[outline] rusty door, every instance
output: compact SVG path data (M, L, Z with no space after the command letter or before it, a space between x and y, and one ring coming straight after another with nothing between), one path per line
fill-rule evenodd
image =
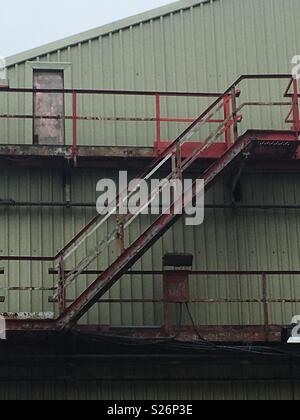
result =
M65 123L63 118L65 114L64 96L63 93L34 93L34 114L33 135L34 143L44 145L61 145L65 144ZM64 89L64 75L63 71L38 70L34 71L33 82L35 89ZM47 116L58 117L55 119L50 119L42 118Z

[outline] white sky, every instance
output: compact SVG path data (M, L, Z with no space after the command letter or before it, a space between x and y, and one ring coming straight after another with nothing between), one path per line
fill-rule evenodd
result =
M0 38L2 41L0 44L0 56L8 56L75 34L104 25L108 23L168 4L174 2L170 0L86 0L82 1L76 0L52 0L45 2L37 0L9 0L1 3L1 11Z

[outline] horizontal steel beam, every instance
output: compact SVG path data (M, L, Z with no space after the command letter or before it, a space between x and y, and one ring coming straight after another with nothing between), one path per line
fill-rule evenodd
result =
M219 326L214 325L208 326L192 326L188 325L177 327L179 326L168 326L169 337L176 336L178 341L187 342L198 342L203 343L204 340L209 342L220 343L281 343L283 326L275 325L271 325L267 327L263 325L253 325L247 326L239 325L227 326L229 325ZM79 332L90 332L103 334L107 334L107 339L113 336L127 337L149 339L153 340L167 338L166 334L163 327L112 327L105 325L80 325L75 329ZM7 322L8 339L10 339L11 333L18 333L19 338L23 334L32 333L32 336L47 333L55 333L59 332L54 321L48 320L28 320L8 319Z
M167 328L171 336L176 336L179 341L198 341L203 342L204 339L209 342L246 343L253 343L262 342L277 343L281 342L283 327L278 325L271 325L267 327L263 325L252 325L244 326L240 325L230 326L226 325L222 326L218 325L204 326L196 326L196 331L193 326L184 326L180 327L172 325ZM123 337L145 338L150 339L160 339L166 337L164 328L158 327L127 327L111 328L107 326L78 326L78 330L84 332L99 332L110 335L119 335Z
M6 318L6 330L9 332L22 332L26 333L41 332L56 332L56 324L55 320L42 320L26 319L10 318Z
M97 203L93 202L55 202L27 201L16 201L11 199L9 200L4 200L0 201L0 207L56 207L79 208L91 208L95 209ZM211 210L300 210L300 205L292 204L273 204L265 205L267 204L245 205L240 205L210 204L206 204L204 209Z
M159 119L155 117L130 117L116 116L112 117L96 116L76 116L76 121L83 121L106 122L156 122L160 121L161 122L192 123L196 118L161 118ZM0 114L0 119L13 119L36 120L74 120L74 117L70 116L47 116L49 115L40 116L25 114ZM225 121L218 119L206 121L209 123L221 123Z
M261 276L265 275L272 276L300 276L300 270L288 270L284 271L276 270L269 270L264 271L250 270L231 271L229 270L225 271L217 270L219 271L207 270L193 270L189 271L189 276L200 276L198 275L207 276ZM166 272L171 273L177 273L177 271L171 270L129 270L123 275L131 275L135 276L144 275L149 276L155 275L159 275L163 276ZM93 275L101 274L105 271L95 270L87 270L82 272L82 274ZM51 268L49 270L49 274L58 274L58 270ZM65 274L70 273L66 269Z
M33 321L50 320L54 320L54 313L52 312L37 312L33 313L27 312L2 312L0 315L1 316L6 318L7 322L11 322L12 320L23 321Z
M116 158L146 158L153 159L155 155L153 147L138 147L116 146L78 146L78 156L84 158L101 158L105 157ZM72 147L67 145L63 146L51 145L16 145L0 144L0 156L3 157L43 157L70 158L72 154Z
M196 299L190 300L186 303L193 304L224 304L233 303L264 304L269 304L276 303L280 304L295 303L300 303L300 299L236 299L222 298L213 298L209 299ZM165 304L163 303L172 304L177 304L176 302L162 299L139 299L100 299L97 304L149 304ZM48 301L51 303L57 303L59 299L52 298L50 297ZM72 299L65 299L66 303L72 303L76 300ZM177 302L180 304L181 302Z

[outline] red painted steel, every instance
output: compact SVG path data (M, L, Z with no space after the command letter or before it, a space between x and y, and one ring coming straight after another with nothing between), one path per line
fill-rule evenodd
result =
M225 121L229 119L231 115L230 102L230 96L227 96L224 100L224 121ZM232 143L231 128L231 126L228 122L227 127L225 133L225 143L227 148L229 148Z
M184 303L190 301L189 282L189 277L190 271L166 271L164 274L164 301L171 303Z
M162 140L161 135L161 123L194 123L195 119L187 118L167 118L161 116L161 96L157 94L156 99L156 134L155 149L158 156L165 150L170 142ZM211 124L220 124L225 123L225 129L224 131L225 135L225 144L228 149L232 143L231 138L231 132L230 128L234 123L233 119L230 118L231 115L230 106L231 95L227 95L224 100L224 119L209 119L207 122ZM189 156L191 152L187 152L186 148L192 151L197 145L198 143L188 142L182 152L182 156L185 157ZM241 116L236 116L239 123L241 120ZM241 93L239 91L235 93L238 95Z
M169 307L170 303L176 304L180 303L181 304L190 302L189 279L189 271L165 271L164 276L164 299L163 303L164 323L164 327L167 335L170 333L169 328L170 323L169 316ZM181 308L182 311L182 305Z

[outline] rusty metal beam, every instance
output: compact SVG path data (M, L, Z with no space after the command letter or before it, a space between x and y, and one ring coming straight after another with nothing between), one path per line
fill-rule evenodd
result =
M300 303L300 299L245 299L212 298L210 299L193 299L188 301L188 303L193 304L223 304L234 303L263 304L267 304L278 303L282 304L293 303ZM144 299L101 299L96 303L103 304L132 304L143 303L141 304L154 303L161 304L166 303L170 304L175 303L181 303L163 299ZM57 303L58 299L49 298L49 303ZM66 299L66 303L73 303L76 299Z
M179 327L174 325L169 325L169 333L171 337L176 336L178 341L187 342L199 342L203 343L203 340L215 343L261 343L266 342L266 329L265 325L234 325L230 326L226 325L222 326L218 325L204 326L196 326L196 330L192 325L184 325ZM167 338L163 327L111 327L107 325L81 325L76 327L77 332L89 332L107 334L107 337L114 336L138 338L153 339L153 340ZM29 332L38 337L39 334L59 332L54 321L48 320L31 320L7 319L8 339L11 333L23 334L26 336ZM280 343L282 339L283 326L277 325L270 325L268 328L268 343Z
M0 147L0 156L7 157L58 157L67 158L71 157L72 146L44 145L6 145L2 144ZM137 147L93 146L78 146L78 151L79 157L91 157L95 158L99 157L119 158L149 158L153 159L155 156L153 147Z
M229 270L225 271L219 270L216 271L210 270L205 271L201 270L193 270L189 271L189 276L196 276L200 275L205 276L261 276L265 274L269 276L281 276L279 275L289 276L300 275L300 270L281 270L283 271L275 270L267 270L263 271L253 270L239 270L233 271ZM148 275L152 276L155 275L159 276L159 275L163 276L166 271L162 270L130 270L125 273L127 275ZM82 274L93 275L101 274L105 271L93 270L87 270L82 272ZM49 274L58 274L58 270L51 268L48 270ZM64 273L69 273L68 269ZM168 270L168 271L172 273L172 270ZM173 272L176 273L176 271Z
M78 146L78 158L77 169L86 167L93 168L104 168L119 169L119 168L140 170L155 158L156 154L155 148L151 147L118 147L84 146ZM7 164L7 168L15 169L16 166L25 167L40 166L59 167L64 168L64 162L71 159L72 154L72 150L71 146L54 146L20 145L0 145L0 159L3 166ZM245 172L254 173L266 172L277 173L281 173L300 172L300 167L299 163L300 155L293 160L281 160L269 158L267 162L263 161L250 159L245 166ZM225 151L225 143L216 143L209 148L197 161L197 169L201 166L205 169L215 160L219 158ZM255 130L253 133L254 138L262 138L266 133ZM280 132L283 137L294 135L290 131ZM195 171L196 167L192 167L191 171ZM169 143L162 143L167 147Z
M158 122L156 121L165 122L191 123L196 119L194 118L161 118L159 119L155 117L135 117L113 116L109 117L101 116L76 116L76 121L83 121L106 122ZM13 119L36 120L54 120L58 121L63 120L72 120L75 118L72 116L35 116L27 114L0 114L0 119ZM209 120L208 123L221 123L224 121L219 119Z
M203 340L216 343L220 342L235 343L253 343L266 342L266 329L264 325L230 326L226 325L222 326L218 325L204 326L197 326L197 332L193 326L187 325L179 327L170 324L169 329L170 336L176 336L178 340L185 342L194 341L198 341L203 342ZM111 328L107 326L91 326L78 326L77 330L84 332L97 332L106 333L110 335L119 335L123 337L128 337L154 339L161 339L165 337L165 332L163 328L151 328L135 327L129 328L125 327L115 328ZM282 338L282 331L283 327L278 325L270 325L268 328L268 343L280 343Z
M33 332L46 332L44 331L55 332L56 330L56 324L54 320L48 320L26 319L23 320L16 317L14 318L11 317L6 319L6 330L9 332L22 332L26 333Z

